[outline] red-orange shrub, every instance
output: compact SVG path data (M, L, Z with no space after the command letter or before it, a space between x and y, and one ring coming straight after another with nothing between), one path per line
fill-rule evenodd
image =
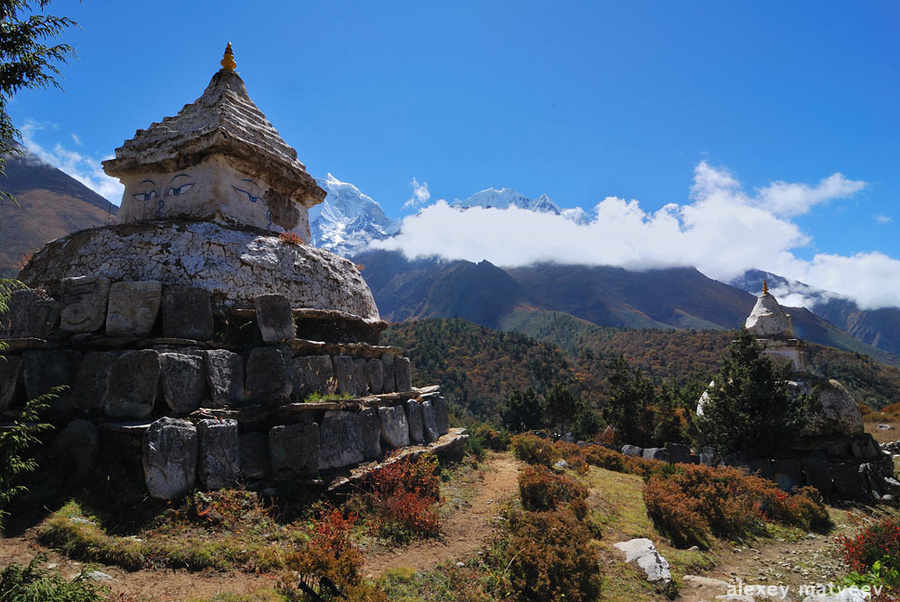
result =
M518 483L523 506L527 510L537 511L541 512L560 509L564 505L573 503L579 500L583 502L587 497L588 489L567 475L556 474L541 466L528 466L519 476ZM575 504L573 510L579 519L583 518L587 509L585 504Z
M440 481L436 459L420 458L413 460L405 458L391 462L387 462L368 476L363 483L365 503L371 508L373 524L381 535L393 539L402 540L417 537L436 537L440 532L437 508L440 497Z
M515 456L519 459L530 464L549 466L560 456L552 443L548 440L529 433L513 436L511 441Z

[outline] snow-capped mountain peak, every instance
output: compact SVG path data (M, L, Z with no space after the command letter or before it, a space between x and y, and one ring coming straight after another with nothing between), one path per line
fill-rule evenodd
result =
M463 209L475 207L506 209L510 207L516 207L537 212L559 215L561 212L558 206L544 193L535 199L531 199L511 188L489 188L478 192L466 199L454 201L451 206Z

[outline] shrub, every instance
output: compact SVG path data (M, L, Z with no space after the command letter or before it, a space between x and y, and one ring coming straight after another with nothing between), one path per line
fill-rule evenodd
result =
M515 456L519 459L529 464L550 466L559 456L553 444L548 440L532 434L520 434L512 437L512 444Z
M280 234L279 235L278 239L287 244L295 246L300 246L304 243L301 237L295 233L291 232L285 232Z
M556 474L541 466L528 466L519 476L518 481L523 507L528 510L541 512L560 509L563 505L585 500L588 494L587 488L577 482L569 476ZM575 508L579 510L576 514L581 514L580 519L585 515L579 511L585 504L576 504Z
M508 518L509 542L507 548L510 583L518 599L526 601L565 600L579 601L598 599L601 583L597 555L590 542L591 538L590 531L569 511L530 512L513 512Z
M505 451L510 446L510 436L508 432L495 430L488 425L482 423L477 425L472 431L470 435L470 441L476 440L480 443L482 447L495 451Z
M98 602L106 599L109 592L108 588L86 578L88 567L83 568L81 574L70 582L57 570L47 570L39 567L48 560L45 554L39 554L24 568L15 563L8 565L0 574L0 600L55 602Z
M371 509L375 526L382 536L397 540L404 540L416 537L436 537L440 532L437 510L440 494L440 481L436 459L423 457L413 460L406 458L386 463L368 475L363 484L363 503Z
M818 494L809 488L801 488L793 496L783 492L773 483L759 477L749 476L734 468L683 465L651 475L644 491L644 499L648 514L658 529L669 536L677 547L695 546L709 547L711 536L723 538L739 538L758 530L766 520L803 528L823 529L831 525L827 512Z
M846 564L854 571L863 574L871 571L875 563L886 557L900 560L900 519L892 518L871 525L852 538L842 536L840 540Z

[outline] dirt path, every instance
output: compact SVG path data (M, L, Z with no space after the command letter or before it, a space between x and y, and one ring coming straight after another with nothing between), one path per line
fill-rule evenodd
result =
M442 534L439 540L423 541L398 549L378 551L368 555L361 574L370 578L374 578L393 568L406 567L419 571L426 570L448 560L462 560L478 551L491 536L502 503L518 492L517 479L521 464L509 455L492 457L484 463L475 482L467 485L475 490L475 496L459 508L454 509L442 524Z

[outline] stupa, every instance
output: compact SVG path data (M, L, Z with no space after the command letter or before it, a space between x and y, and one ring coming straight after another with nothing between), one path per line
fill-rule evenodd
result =
M326 195L249 97L229 44L221 66L202 95L176 114L135 133L104 165L105 172L120 179L125 187L118 224L81 231L49 243L24 267L18 278L30 288L13 292L8 313L2 317L8 362L0 362L0 416L14 414L19 406L59 384L69 388L52 403L53 419L61 430L51 453L78 474L87 474L105 459L134 457L151 496L177 498L197 483L211 490L236 481L297 481L381 457L387 449L434 442L449 431L446 406L436 386L418 390L411 385L409 363L400 349L378 345L384 327L369 288L353 262L310 245L308 211Z

